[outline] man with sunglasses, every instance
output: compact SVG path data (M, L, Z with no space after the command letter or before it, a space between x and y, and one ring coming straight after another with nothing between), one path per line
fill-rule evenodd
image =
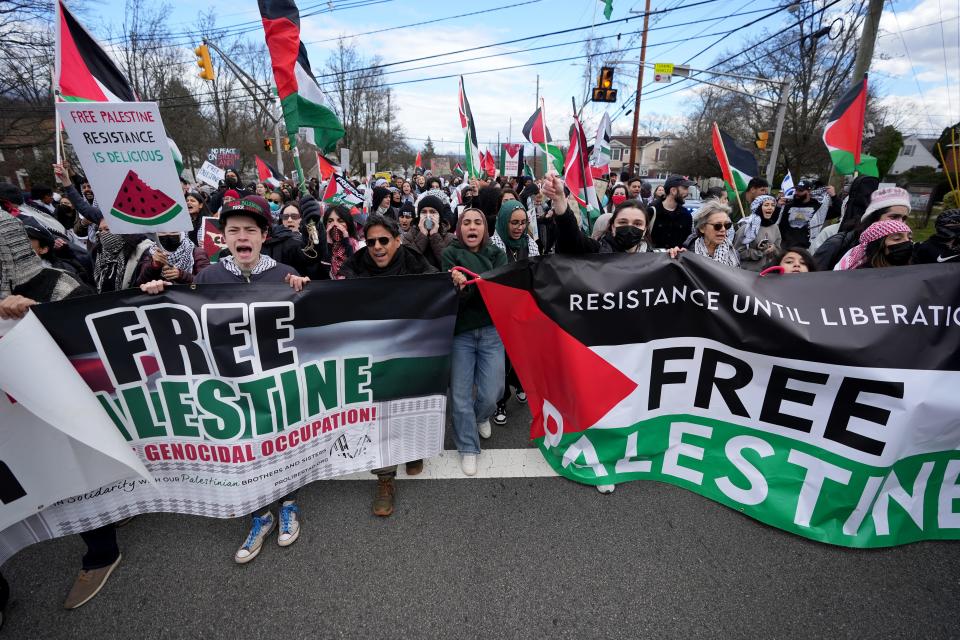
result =
M779 222L783 247L796 247L808 249L826 220L838 217L840 212L840 200L832 186L828 186L817 194L813 193L815 185L813 181L805 179L796 184L794 198L785 205L780 215Z
M339 274L346 279L400 275L415 275L433 273L437 271L411 244L401 244L400 230L396 221L383 215L374 213L369 216L363 228L366 246L359 249L340 268ZM377 487L372 508L375 516L388 517L393 513L395 490L393 483L398 467L394 466L373 470L378 479ZM416 475L423 469L423 460L417 460L406 463L407 475ZM393 283L390 287L403 286Z

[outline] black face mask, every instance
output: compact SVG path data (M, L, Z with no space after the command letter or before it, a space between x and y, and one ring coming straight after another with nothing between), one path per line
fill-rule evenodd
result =
M642 242L645 232L636 227L631 225L618 227L613 234L613 244L618 251L625 252L638 245Z
M887 247L887 261L892 265L899 266L906 265L912 257L913 251L913 243L909 241L905 241Z
M181 244L181 240L179 236L160 236L158 239L160 244L163 249L169 252L173 252L177 250Z
M230 174L225 177L225 185L231 188L235 188L238 183L238 178L234 175Z

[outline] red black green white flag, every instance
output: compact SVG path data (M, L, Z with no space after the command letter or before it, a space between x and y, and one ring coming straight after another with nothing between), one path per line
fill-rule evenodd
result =
M478 146L476 130L474 119L465 91L464 82L461 75L459 83L459 118L464 137L465 172L468 178L481 178L483 174L482 162L483 158Z
M327 152L336 148L336 143L344 136L344 129L338 117L329 106L312 72L305 48L300 39L300 20L297 5L291 0L258 0L266 39L288 135L304 134L308 142Z
M272 188L278 187L282 180L282 176L278 170L258 156L254 156L258 175L258 180L266 184Z
M849 175L858 170L858 166L861 162L862 145L867 97L867 75L865 74L862 80L850 88L840 99L829 116L823 134L823 139L837 172L842 175Z
M320 153L318 151L317 156L317 165L319 176L322 180L328 180L335 173L342 173L342 168L337 164L329 160Z
M759 174L757 160L750 151L737 145L733 138L719 128L714 121L712 142L731 201L737 198L740 194L744 193L750 180Z
M581 227L586 234L592 231L594 221L601 215L602 211L595 191L592 174L589 164L586 136L582 126L578 118L574 116L574 123L571 129L570 145L565 159L564 178L566 185L570 190L570 194L578 203L581 215Z
M137 102L138 98L127 78L101 46L65 6L62 0L58 0L56 22L55 71L55 88L60 101Z
M363 197L353 186L348 180L338 173L334 173L331 177L322 198L324 202L332 204L343 205L351 208L362 206L364 201Z
M528 119L522 129L524 137L531 143L540 147L548 157L548 171L552 169L559 175L563 175L564 167L564 155L557 146L552 144L552 137L546 125L544 113L544 101L541 97L541 104Z

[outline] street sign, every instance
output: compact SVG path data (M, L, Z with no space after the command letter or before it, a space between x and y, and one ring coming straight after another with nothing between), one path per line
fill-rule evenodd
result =
M655 75L654 80L657 83L670 83L674 72L674 63L654 63L654 71Z
M378 151L362 151L362 159L365 164L374 163L378 162Z

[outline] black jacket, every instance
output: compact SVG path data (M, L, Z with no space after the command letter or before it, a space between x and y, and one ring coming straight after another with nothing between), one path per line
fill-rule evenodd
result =
M681 246L692 232L693 224L692 215L688 209L682 205L671 211L664 207L662 200L657 199L648 207L651 223L650 237L653 247L667 249Z
M416 275L434 273L438 270L426 260L423 255L409 245L400 245L393 259L387 266L382 268L378 267L368 253L367 247L362 247L342 264L339 274L347 279L393 275Z

